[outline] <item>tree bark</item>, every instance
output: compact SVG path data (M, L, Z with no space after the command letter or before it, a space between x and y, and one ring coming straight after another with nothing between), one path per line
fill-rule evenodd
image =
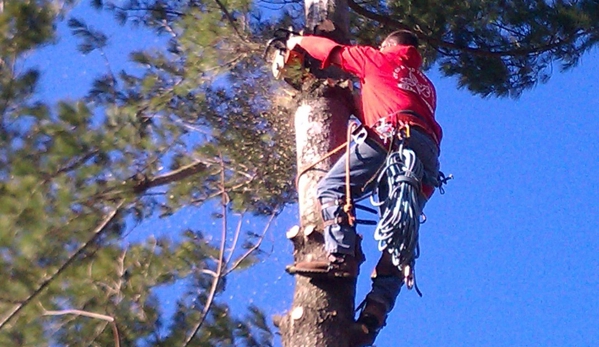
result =
M303 169L319 161L333 149L347 140L347 122L354 109L350 83L345 83L345 88L325 78L340 78L339 70L312 71L319 79L303 86L304 92L298 108L295 113L295 123L298 171L302 174L298 179L300 226L287 233L294 244L294 260L298 261L311 258L321 258L326 256L324 246L322 217L316 195L316 186L318 182L343 152L320 163L310 170L303 173ZM292 307L285 316L277 318L275 323L280 328L283 347L349 347L348 328L354 317L354 307L356 284L355 280L330 279L326 280L313 280L297 275ZM306 32L326 36L340 43L346 43L349 23L348 6L346 0L326 0L315 2L306 0ZM330 20L322 27L318 27L326 20Z

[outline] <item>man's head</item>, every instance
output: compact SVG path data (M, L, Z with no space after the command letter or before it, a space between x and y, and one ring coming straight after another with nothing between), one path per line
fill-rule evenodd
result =
M393 32L387 36L380 46L380 51L388 47L391 47L399 45L412 46L418 49L418 39L416 35L412 32L408 30L400 30Z

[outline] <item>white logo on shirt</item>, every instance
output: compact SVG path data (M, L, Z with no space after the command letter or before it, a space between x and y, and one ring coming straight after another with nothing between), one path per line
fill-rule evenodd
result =
M421 71L410 67L400 66L393 71L393 77L398 81L397 88L415 93L421 97L423 101L432 113L434 112L433 106L429 104L428 100L432 97L434 98L433 92L431 86L427 83L420 81L428 81ZM407 70L407 76L405 71L401 70Z

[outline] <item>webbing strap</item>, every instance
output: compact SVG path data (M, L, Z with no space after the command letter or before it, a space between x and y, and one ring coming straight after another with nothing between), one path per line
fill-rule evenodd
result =
M354 227L355 223L355 217L353 214L353 201L351 196L350 167L350 150L351 148L350 143L354 130L358 127L356 123L352 122L348 127L347 137L346 158L345 166L346 172L345 178L346 192L345 196L346 200L343 209L347 216L349 225Z

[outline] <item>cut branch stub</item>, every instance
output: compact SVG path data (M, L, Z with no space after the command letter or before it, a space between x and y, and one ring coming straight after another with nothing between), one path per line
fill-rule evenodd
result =
M297 225L295 225L286 232L286 237L290 240L295 241L297 238L300 232L300 227Z
M299 240L299 236L302 234L307 238L314 234L317 229L316 225L314 224L308 224L307 226L302 229L301 227L296 225L289 229L286 233L286 237L290 240L294 242L300 241Z
M309 225L308 225L304 228L303 232L305 236L305 237L309 237L312 233L313 234L316 229L316 225L312 224Z
M295 307L292 311L290 315L293 320L298 320L302 318L304 314L304 310L303 307Z
M278 328L280 328L283 322L284 318L284 316L277 314L272 317L273 325Z

